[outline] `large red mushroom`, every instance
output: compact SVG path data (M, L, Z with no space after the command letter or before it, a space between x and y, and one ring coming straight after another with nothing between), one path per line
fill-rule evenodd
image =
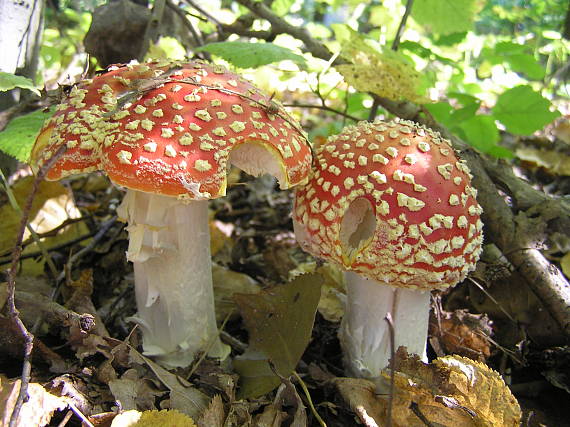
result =
M395 346L406 346L408 351L425 357L430 297L430 290L447 288L463 280L475 266L481 250L482 236L481 208L476 200L476 191L471 185L471 177L465 162L460 160L448 142L435 132L408 121L380 122L364 122L345 128L340 134L331 137L315 151L315 167L307 185L297 188L294 212L295 233L302 248L316 256L330 260L346 270L347 294L346 310L339 332L347 369L352 375L376 379L388 364L390 356L390 341L386 314L391 313L395 330Z
M112 66L106 73L76 86L57 108L57 113L46 123L37 139L32 156L33 162L40 168L63 144L68 148L47 174L47 179L56 180L77 173L102 170L117 184L126 188L127 192L117 213L128 222L129 242L127 257L134 265L136 295L138 312L135 318L143 331L143 352L156 357L166 367L188 366L198 351L206 351L214 357L225 357L228 348L219 341L215 320L212 284L207 200L225 195L227 169L232 164L253 175L268 173L274 175L283 189L305 182L311 167L312 155L305 136L298 124L278 103L241 77L220 66L191 61Z

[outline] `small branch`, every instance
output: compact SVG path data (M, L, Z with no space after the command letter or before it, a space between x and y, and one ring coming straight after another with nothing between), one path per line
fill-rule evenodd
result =
M329 107L325 105L303 104L297 103L292 104L282 104L286 107L297 108L313 108L331 112L341 116L347 118L356 122L363 120L351 115L345 112Z
M12 256L12 261L8 276L7 290L8 292L6 304L8 308L8 315L22 335L24 339L24 358L21 377L21 386L19 392L9 423L9 427L16 427L18 423L20 412L23 404L27 397L27 392L31 371L31 358L34 337L26 328L19 316L19 312L15 304L15 284L22 247L23 237L26 229L34 198L39 188L39 184L44 178L47 172L57 160L66 150L66 146L62 146L40 170L33 183L32 188L24 206L16 243Z
M205 17L219 28L222 26L222 23L213 16L207 12L193 1L191 0L182 0L186 3Z
M204 41L200 34L194 27L191 21L187 19L186 13L182 10L170 0L166 0L166 6L171 10L179 17L183 24L188 30L191 34L197 46L204 46Z
M151 16L147 24L143 38L143 41L141 45L141 50L137 58L140 63L143 59L149 47L151 40L155 40L158 35L158 33L164 10L166 4L166 0L155 0Z
M403 15L398 28L394 39L391 48L392 50L397 51L399 47L400 41L402 35L408 18L411 12L414 0L408 0L406 4L404 15Z
M318 58L328 60L332 55L329 49L322 43L313 38L305 28L301 28L290 24L278 16L268 7L263 3L252 0L237 0L238 3L244 6L260 17L267 20L271 24L273 32L277 34L283 33L287 33L300 40L303 41L308 51Z

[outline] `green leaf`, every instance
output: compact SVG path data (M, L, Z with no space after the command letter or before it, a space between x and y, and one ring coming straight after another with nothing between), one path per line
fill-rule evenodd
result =
M284 60L290 60L296 62L301 66L305 66L305 59L301 56L286 48L270 43L252 43L234 41L228 42L211 43L194 50L197 51L206 51L222 58L237 67L242 68L255 68L272 63Z
M488 153L491 148L497 145L499 138L499 132L495 124L495 120L492 116L484 115L476 115L458 125L463 131L466 139L471 145L483 152Z
M417 23L428 28L436 34L445 35L456 33L461 33L472 29L474 17L477 8L475 0L419 0L414 3L412 10L412 16Z
M33 92L39 96L40 94L39 90L34 84L31 79L22 76L18 76L13 74L0 71L0 91L4 92L17 88L27 89Z
M500 42L495 45L494 50L487 48L483 49L481 56L493 64L508 64L513 71L525 74L531 79L538 80L542 80L545 75L545 69L541 63L532 54L528 53L530 50L528 46L511 42Z
M427 104L424 106L428 112L432 115L435 120L449 127L450 119L451 115L454 111L453 107L447 102L440 102Z
M234 298L239 307L249 334L249 346L246 352L235 359L233 364L240 377L240 388L237 398L257 397L267 393L280 384L280 380L270 368L269 360L281 376L289 376L297 365L310 339L316 311L320 297L322 277L316 274L305 274L286 284L262 291L260 294L235 294Z
M529 135L542 128L556 118L560 116L560 112L556 111L550 111L551 103L539 93L535 92L529 85L521 85L508 90L499 96L496 104L493 109L493 114L506 128L510 132L522 135Z
M279 16L283 16L288 13L292 5L294 4L295 0L274 0L271 4L271 9Z
M527 54L508 55L506 58L513 71L523 73L531 79L536 80L542 80L545 75L545 69L533 55Z
M22 162L27 162L29 158L35 139L45 120L51 116L52 112L47 112L42 110L38 110L32 113L18 117L12 120L0 134L0 150Z

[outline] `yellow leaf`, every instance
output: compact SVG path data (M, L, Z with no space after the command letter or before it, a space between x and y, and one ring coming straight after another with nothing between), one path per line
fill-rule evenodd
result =
M175 410L152 410L141 412L134 410L129 410L117 415L113 420L111 427L196 427L196 425L190 417Z
M516 150L516 154L520 159L537 165L546 169L553 174L565 176L570 176L570 156L558 151L523 147Z
M371 39L366 39L354 30L350 30L349 38L342 45L341 56L351 63L335 66L336 70L341 73L347 82L357 90L363 92L370 92L380 96L394 100L400 100L405 99L413 102L422 103L428 102L427 98L420 94L420 74L403 54L388 49L381 51L379 46Z
M80 213L68 191L61 183L44 181L39 184L39 188L33 201L29 217L30 226L39 234L48 232L63 224L65 220L80 217ZM0 249L0 253L9 253L13 247L19 230L21 217L20 213L13 209L9 202L0 207ZM88 229L83 222L78 222L59 230L57 234L43 239L46 249L62 244L88 233ZM33 188L34 177L30 176L18 180L11 188L20 209L24 208L28 196ZM24 261L22 271L29 275L38 275L43 273L43 267L45 260L28 259ZM33 243L26 246L23 253L26 254L39 251L37 244ZM30 238L30 233L26 230L24 240Z
M419 412L432 425L447 427L514 427L519 425L522 416L520 407L499 374L483 364L470 359L457 356L448 356L434 360L431 364L424 363L415 355L408 355L402 346L397 352L394 377L394 393L392 401L392 426L397 427L422 427L426 425L418 416ZM346 379L336 379L335 383L345 399L364 423L367 416L373 418L380 425L385 425L388 411L388 398L387 387L380 385L381 391L375 390L375 385L366 380ZM390 373L388 368L381 373L386 381L390 382Z

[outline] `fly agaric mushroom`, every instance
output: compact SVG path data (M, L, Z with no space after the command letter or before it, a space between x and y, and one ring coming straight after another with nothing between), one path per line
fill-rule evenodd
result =
M277 103L241 77L219 66L191 60L186 63L153 63L110 67L108 72L74 87L38 136L32 155L33 163L40 168L63 144L68 148L47 174L47 179L56 180L76 173L103 170L115 183L128 188L118 214L128 221L129 245L127 256L134 265L136 295L138 310L135 319L143 331L143 350L168 367L189 366L197 351L208 351L213 357L226 357L228 348L219 341L215 320L212 284L207 200L225 195L228 162L253 175L268 173L276 176L282 189L305 182L311 168L312 155L305 136L294 119Z
M385 316L390 311L395 329L395 347L406 346L409 352L425 356L430 298L429 290L450 287L464 279L477 262L481 250L482 234L481 209L476 200L476 190L470 186L471 178L467 165L457 158L449 143L434 132L409 121L364 123L345 128L339 135L331 137L315 151L315 167L307 185L297 188L294 212L295 233L302 248L316 256L334 261L347 271L347 305L339 333L348 372L359 377L378 378L381 370L387 366L390 356L389 331Z

